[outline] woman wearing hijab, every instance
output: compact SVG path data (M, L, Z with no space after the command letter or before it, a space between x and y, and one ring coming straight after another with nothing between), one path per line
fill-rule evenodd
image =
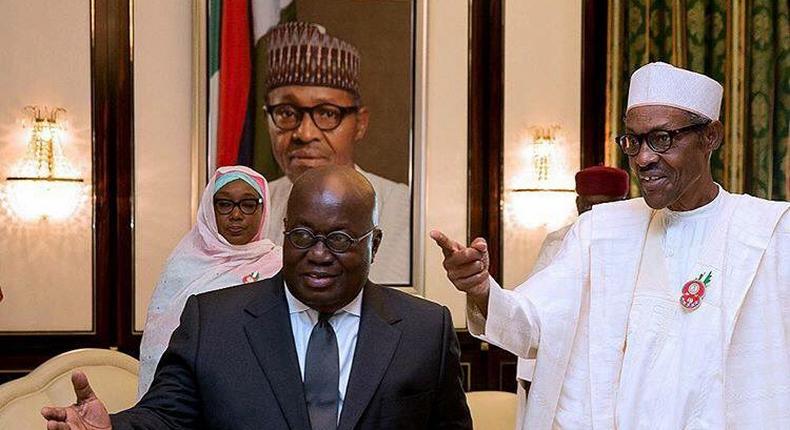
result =
M187 298L192 295L268 278L279 272L282 266L282 249L267 238L262 237L268 220L269 208L268 184L261 174L242 166L220 167L207 186L202 196L195 225L174 250L156 287L149 305L140 352L140 365L138 389L138 399L147 391L153 379L159 359L167 347L172 333L178 325Z

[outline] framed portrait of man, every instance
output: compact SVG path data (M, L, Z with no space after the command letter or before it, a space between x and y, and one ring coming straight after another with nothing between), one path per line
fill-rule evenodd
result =
M422 137L421 132L422 33L425 2L414 0L199 0L196 5L196 110L195 146L199 165L194 179L202 183L219 166L239 164L250 166L265 176L269 184L270 217L265 235L279 245L283 242L285 207L293 180L309 168L330 164L353 166L369 180L376 191L379 208L379 225L384 237L369 276L376 283L421 291L420 253L424 229L421 212Z

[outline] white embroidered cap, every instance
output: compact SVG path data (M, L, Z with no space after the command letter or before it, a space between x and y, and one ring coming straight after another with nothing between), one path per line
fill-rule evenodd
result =
M637 106L660 105L675 107L715 120L719 119L720 110L723 93L723 87L715 80L707 76L661 62L655 62L643 66L634 72L631 77L626 112Z

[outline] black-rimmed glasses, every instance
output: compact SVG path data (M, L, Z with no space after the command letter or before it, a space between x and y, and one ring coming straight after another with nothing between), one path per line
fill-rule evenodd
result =
M299 249L306 249L310 248L320 241L331 251L335 253L343 253L373 233L379 227L375 226L362 235L355 238L342 231L335 231L324 235L316 234L308 228L304 227L297 227L284 232L284 235L293 246Z
M226 215L232 213L237 206L243 214L250 215L254 214L257 209L263 202L262 197L257 199L244 199L236 201L225 199L214 199L214 207L219 214Z
M359 110L359 106L339 106L328 103L321 104L310 107L305 107L297 106L292 104L284 103L285 104L268 105L264 106L264 110L268 113L276 126L281 129L287 131L293 130L299 127L303 119L305 113L308 113L317 128L323 131L331 131L338 127L346 116Z
M617 136L615 140L625 154L629 156L634 156L638 154L640 150L642 142L646 142L649 148L656 153L665 153L672 145L674 140L679 134L687 132L707 126L710 122L693 124L673 130L655 130L642 134L627 133Z

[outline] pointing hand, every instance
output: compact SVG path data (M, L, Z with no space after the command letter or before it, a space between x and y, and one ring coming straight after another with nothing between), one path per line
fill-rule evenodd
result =
M459 291L466 292L482 312L486 315L489 287L489 255L485 239L477 238L467 247L449 238L439 230L432 230L430 235L441 249L444 255L443 266L447 272L448 278Z

